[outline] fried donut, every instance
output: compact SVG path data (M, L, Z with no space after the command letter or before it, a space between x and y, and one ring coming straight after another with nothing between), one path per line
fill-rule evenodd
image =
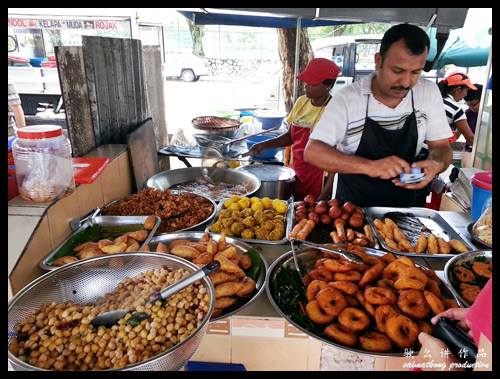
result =
M355 271L349 271L351 272L334 273L334 277L333 277L335 281L348 281L355 282L359 281L362 277L362 276L359 272Z
M429 305L434 314L438 314L444 311L445 309L444 305L439 297L430 291L424 290L423 292L425 299Z
M356 296L356 298L361 304L366 311L373 317L375 316L375 309L373 305L371 303L367 302L364 296L362 291L358 291L355 296Z
M346 295L345 297L349 307L360 307L361 305L361 304L355 297Z
M368 284L376 279L383 271L385 267L384 263L382 261L378 261L377 263L373 265L370 269L366 271L360 280L358 284L362 287L366 286Z
M409 289L424 290L425 286L425 284L418 280L405 276L401 276L399 279L394 282L394 287L399 290Z
M357 343L357 335L353 332L338 324L331 324L325 328L324 333L329 337L335 341L343 345L348 346L355 346Z
M347 281L336 281L328 283L328 285L339 290L345 294L353 296L359 290L358 286L354 283Z
M458 281L465 283L469 283L473 281L474 279L474 273L470 270L466 268L461 266L458 266L453 268L453 272Z
M408 266L398 260L396 260L385 267L382 273L382 276L387 279L395 281L399 279L401 275L403 275L407 272L408 268Z
M433 279L429 279L425 288L427 290L435 294L436 296L441 297L441 292L439 282Z
M306 312L308 316L314 323L319 324L324 324L331 323L335 318L335 316L332 316L325 313L320 307L317 301L313 299L313 301L308 302L306 306Z
M472 271L478 275L488 278L492 277L491 276L491 266L489 263L479 262L474 262L472 266Z
M432 326L429 322L422 320L418 320L417 323L417 325L421 332L426 332L424 333L431 334L432 332Z
M315 299L317 293L322 289L328 287L328 286L327 282L320 280L313 280L307 287L306 291L306 295L307 299L309 302Z
M356 268L356 264L349 262L331 259L328 259L323 262L324 267L329 271L334 273L341 272L347 272L352 271Z
M323 266L323 262L329 259L327 258L321 258L317 260L316 261L314 265L314 268L321 267Z
M430 309L430 308L422 292L414 289L408 289L400 291L398 301L397 300L398 307L403 313L413 318L418 319L422 319L426 317Z
M377 287L370 287L365 289L364 294L366 301L372 304L377 305L392 304L396 304L397 300L396 294L391 290L387 288Z
M386 332L387 336L400 348L409 348L413 346L417 340L420 331L416 323L409 318L403 315L398 315L388 319L386 326L387 327Z
M460 307L455 299L447 298L442 300L443 304L445 307L445 309L454 308Z
M387 279L383 278L377 281L377 287L388 288L392 290L393 288L394 290L394 281Z
M381 332L386 333L386 326L388 319L395 316L400 315L400 312L394 306L390 305L381 305L375 309L375 319L377 327L377 329Z
M401 257L397 259L397 260L402 263L409 267L415 267L415 263L414 262L411 258L407 257Z
M387 265L388 265L396 260L396 257L391 253L387 253L385 254L380 259Z
M324 266L321 266L309 272L310 277L315 280L321 280L327 282L334 280L334 275L331 271L327 270Z
M316 298L318 304L325 313L334 317L338 316L343 309L347 307L347 302L343 294L338 290L329 286L321 290L317 293Z
M346 307L338 316L338 321L341 325L350 330L357 332L361 331L367 328L370 324L370 320L366 313L359 309L351 307Z
M392 343L390 339L385 335L381 333L375 332L367 332L359 337L360 345L365 350L377 352L389 352L392 348Z

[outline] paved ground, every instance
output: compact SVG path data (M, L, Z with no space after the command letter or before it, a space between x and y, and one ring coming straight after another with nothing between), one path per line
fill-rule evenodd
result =
M202 77L198 82L186 82L175 80L169 80L165 81L166 95L166 112L168 133L174 134L179 129L192 130L191 121L194 117L213 114L217 111L230 111L237 108L260 106L274 107L275 103L269 97L272 91L276 91L278 84L278 79L269 79L264 81L260 78L238 78ZM66 122L64 110L58 114L54 114L51 108L46 110L40 109L36 116L26 116L26 125L35 125L47 123L60 125L66 128Z

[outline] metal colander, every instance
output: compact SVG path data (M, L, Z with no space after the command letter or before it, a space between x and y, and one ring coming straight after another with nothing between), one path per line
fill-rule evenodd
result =
M128 277L134 277L146 271L155 269L161 266L173 269L183 268L190 272L198 269L197 265L176 256L145 252L141 253L137 252L104 256L89 259L61 267L40 277L25 287L13 298L8 307L8 343L16 334L14 327L23 320L30 316L44 303L72 301L76 303L93 303L106 294L114 290L121 281ZM210 316L215 306L215 290L210 280L206 277L202 279L210 298L209 309L201 324L188 338L169 349L149 359L136 364L127 366L120 370L161 371L180 370L195 352L205 334ZM46 371L22 361L8 351L8 359L14 370Z

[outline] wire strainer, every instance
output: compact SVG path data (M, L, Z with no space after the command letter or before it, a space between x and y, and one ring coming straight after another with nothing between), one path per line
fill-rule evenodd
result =
M61 303L67 301L72 301L76 303L93 303L106 294L114 290L121 281L128 277L134 277L146 271L155 269L162 266L167 268L176 269L182 268L191 272L199 269L196 265L184 259L169 255L148 252L138 253L115 254L92 258L61 267L42 276L25 287L13 298L8 307L8 343L16 334L14 327L23 320L34 313L42 304L54 302ZM169 349L149 359L121 369L127 371L163 371L178 370L183 367L195 352L206 332L209 319L215 306L215 290L210 280L206 277L201 280L207 289L210 299L209 309L201 323L188 338ZM41 371L47 371L21 361L9 351L8 359L14 370Z

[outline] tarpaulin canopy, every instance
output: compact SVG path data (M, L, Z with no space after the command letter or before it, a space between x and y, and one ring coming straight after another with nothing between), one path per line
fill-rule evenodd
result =
M179 11L182 15L191 20L193 20L196 25L227 25L276 28L297 28L297 17L281 17L234 14L212 13L185 11ZM358 23L357 22L347 21L341 21L313 19L301 19L301 27L309 27L328 26L348 24Z
M474 67L487 65L492 38L490 31L491 20L487 18L487 13L481 13L475 12L473 16L466 21L463 28L451 30L448 38L434 64L433 69L439 69L449 64L453 64L460 67ZM436 28L429 28L428 34L431 41L431 46L428 59L431 62L436 56ZM476 22L479 18L483 23Z

